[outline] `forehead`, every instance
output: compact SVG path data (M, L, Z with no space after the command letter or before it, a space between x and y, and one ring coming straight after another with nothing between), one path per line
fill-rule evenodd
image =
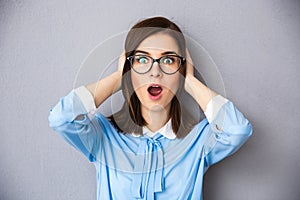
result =
M140 50L149 52L154 54L163 52L168 51L173 51L179 54L179 48L176 41L173 37L168 34L164 33L157 33L155 34L150 36L143 40L139 45L136 50Z

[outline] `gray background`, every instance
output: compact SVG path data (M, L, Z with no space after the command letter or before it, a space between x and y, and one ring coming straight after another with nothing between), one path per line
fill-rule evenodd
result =
M252 123L254 130L253 135L239 152L212 167L205 176L204 185L204 199L215 200L280 200L284 199L299 200L300 176L299 136L300 124L299 102L300 48L300 2L295 0L267 0L223 1L219 0L205 1L117 1L76 1L66 0L38 1L0 0L0 89L1 93L0 104L0 200L45 200L49 199L74 200L96 199L95 168L83 156L62 140L60 136L50 129L47 120L50 108L56 104L61 96L66 95L73 87L79 67L90 51L99 43L114 35L127 30L140 19L156 15L162 15L172 19L181 27L184 32L203 45L216 63L223 79L227 95Z

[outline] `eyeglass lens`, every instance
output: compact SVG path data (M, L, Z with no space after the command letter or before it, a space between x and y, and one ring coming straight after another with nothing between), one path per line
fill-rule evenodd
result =
M159 65L161 69L164 73L170 74L174 73L178 70L181 65L181 61L180 57L171 55L165 56L162 57L158 59L154 59L149 56L141 55L133 55L131 59L131 64L134 70L138 73L145 73L149 71L153 65L153 64L155 61L159 62Z

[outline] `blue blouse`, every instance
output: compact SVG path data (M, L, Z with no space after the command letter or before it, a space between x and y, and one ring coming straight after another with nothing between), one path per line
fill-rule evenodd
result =
M138 137L133 134L124 134L118 133L108 119L98 112L91 111L86 104L84 99L87 96L81 96L73 89L68 95L62 98L54 108L50 110L49 121L49 125L65 139L70 144L85 155L96 167L97 185L97 200L122 200L126 199L131 200L141 199L146 200L164 200L168 199L177 200L187 200L202 199L202 193L203 175L210 166L215 163L234 153L249 137L252 133L252 126L239 110L235 107L231 101L227 101L220 106L214 116L205 118L196 125L187 136L181 139L169 137L166 137L166 132L171 131L170 124L151 136L148 134Z

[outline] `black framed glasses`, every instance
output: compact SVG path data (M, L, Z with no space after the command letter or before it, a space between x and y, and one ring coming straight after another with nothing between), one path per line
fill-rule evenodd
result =
M131 67L136 73L140 74L144 74L150 71L154 63L154 62L158 62L160 70L164 73L170 75L174 74L175 73L180 69L181 65L185 62L185 58L178 55L166 55L161 57L157 59L155 59L149 56L145 55L133 55L126 58L130 61Z

